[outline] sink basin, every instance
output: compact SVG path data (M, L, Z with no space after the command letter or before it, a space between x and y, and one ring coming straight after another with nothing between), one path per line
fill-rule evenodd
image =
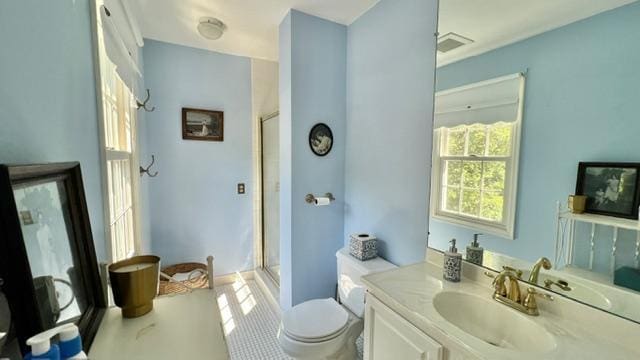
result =
M437 312L445 319L463 331L493 346L508 349L524 352L534 352L538 353L552 351L556 346L555 339L546 329L530 319L527 315L521 314L516 311L496 302L487 295L487 299L477 296L459 292L447 292L438 293L434 299L434 305Z
M572 290L568 291L563 291L556 287L552 287L551 290L558 293L574 299L591 305L606 310L610 310L612 307L611 301L604 295L598 291L584 284L577 282L573 279L568 283ZM544 284L545 280L549 279L557 282L560 278L541 273L538 280L538 284ZM522 277L524 279L528 279L530 272L528 271L524 271Z

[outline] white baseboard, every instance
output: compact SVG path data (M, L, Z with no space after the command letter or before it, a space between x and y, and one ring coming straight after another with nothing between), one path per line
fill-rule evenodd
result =
M280 316L282 311L280 307L279 300L279 287L264 270L258 268L254 272L255 276L255 280L258 285L261 289L267 299L269 303L276 313Z
M233 283L237 280L239 274L244 280L250 280L254 279L254 271L245 271L245 272L222 275L214 277L214 286L218 286L225 285Z

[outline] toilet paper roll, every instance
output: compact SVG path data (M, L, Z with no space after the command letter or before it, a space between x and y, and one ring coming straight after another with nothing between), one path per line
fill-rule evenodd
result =
M314 200L315 207L316 206L325 206L330 205L331 200L327 197L316 197Z

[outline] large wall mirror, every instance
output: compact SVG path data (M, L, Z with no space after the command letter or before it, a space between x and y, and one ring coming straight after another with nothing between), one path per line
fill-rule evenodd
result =
M0 166L0 221L1 259L0 272L2 280L2 300L0 310L2 330L8 338L15 339L25 352L25 339L42 331L70 322L77 324L83 337L85 349L89 347L106 306L101 286L84 194L79 163L63 163L59 164L19 166Z
M579 301L640 323L640 224L638 220L637 190L639 177L637 165L640 161L640 90L640 2L624 0L580 1L499 1L447 0L440 2L438 57L429 245L432 250L446 251L452 238L457 239L460 251L464 253L476 234L484 251L483 266L498 270L510 266L522 270L522 279ZM569 210L568 197L575 194L586 195L587 213L578 213L581 207Z

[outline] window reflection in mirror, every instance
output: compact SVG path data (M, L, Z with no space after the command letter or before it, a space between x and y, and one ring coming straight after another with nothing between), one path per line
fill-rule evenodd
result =
M68 205L66 201L67 197L63 181L52 181L38 184L14 187L14 196L19 215L21 227L32 273L36 297L39 308L43 329L49 329L60 323L76 321L85 309L86 305L82 300L81 289L74 265L74 258L71 246L70 237L72 230Z
M608 0L577 5L569 2L512 2L460 0L440 2L439 31L443 42L453 33L470 40L455 48L443 46L438 50L435 113L429 247L442 251L447 250L449 240L456 238L461 252L465 252L475 233L482 233L480 244L485 250L485 266L499 270L505 265L521 268L526 279L539 258L546 257L554 264L551 270L541 270L537 285L640 323L640 222L613 214L571 214L567 199L578 192L579 162L640 163L640 122L638 116L640 47L637 36L640 32L640 1ZM629 210L632 195L624 205L618 195L623 187L631 188L637 177L616 173L599 176L597 189L590 189L587 177L584 195L601 194L602 199L587 199L587 204L602 202L598 210ZM499 95L492 89L473 95L471 90L485 87L494 80L517 73L524 73L523 107L520 122L502 118L500 107L512 97ZM520 126L519 133L501 126L501 121ZM611 186L612 195L605 206L605 195ZM514 227L512 232L500 230L510 224Z

